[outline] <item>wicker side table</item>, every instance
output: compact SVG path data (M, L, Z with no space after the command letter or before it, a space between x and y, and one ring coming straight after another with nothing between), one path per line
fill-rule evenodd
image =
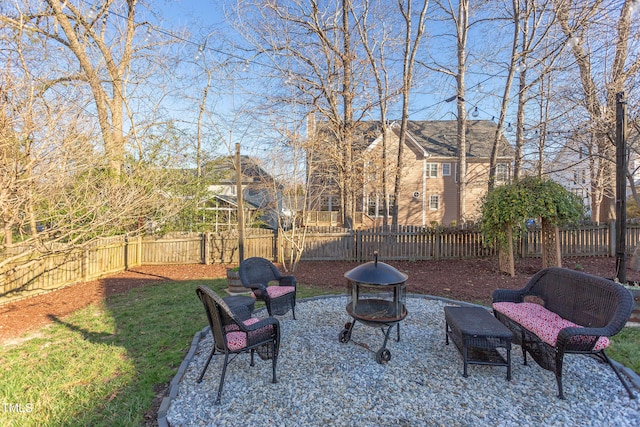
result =
M507 366L507 381L511 380L511 345L513 336L511 331L499 321L486 309L479 307L458 307L448 306L444 308L446 324L446 344L449 345L449 337L454 342L463 356L464 370L463 376L467 377L467 364L473 364L503 366ZM496 349L506 348L506 360Z

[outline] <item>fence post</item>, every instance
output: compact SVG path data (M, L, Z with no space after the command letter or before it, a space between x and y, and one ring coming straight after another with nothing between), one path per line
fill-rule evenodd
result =
M210 264L210 232L206 232L204 233L203 234L203 262L206 266Z
M129 241L128 234L125 234L124 239L124 269L125 271L129 270Z
M82 258L81 263L82 267L82 281L87 283L88 279L88 256L89 250L87 249L83 249L82 254Z
M142 256L142 236L139 234L137 237L137 254L136 256L137 260L137 264L135 265L139 266L143 265Z
M616 252L616 232L615 234L616 226L616 222L617 221L613 220L609 223L609 228L608 232L609 236L609 256L614 257Z
M436 227L434 237L434 258L435 260L439 260L441 256L441 244L442 246L441 238L442 236L439 227Z

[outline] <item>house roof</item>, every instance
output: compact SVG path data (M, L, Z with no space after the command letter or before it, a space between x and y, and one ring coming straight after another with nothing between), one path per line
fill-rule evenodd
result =
M231 156L217 158L203 165L203 169L221 184L236 184L235 163L235 158ZM258 165L257 161L243 154L240 158L242 177L242 182L246 184L252 182L271 182L273 179L271 175Z
M408 142L417 144L419 148L432 157L457 157L457 120L439 120L435 121L408 121ZM467 154L468 159L490 157L497 124L492 121L484 120L468 120L466 136ZM381 126L379 121L361 121L356 124L354 149L359 151L371 146L381 135ZM499 158L513 157L514 151L503 134L501 138L498 154ZM326 122L320 122L316 128L319 133L324 133L328 138L330 133ZM400 129L399 122L394 122L388 127L398 134Z
M214 195L213 197L218 199L232 206L237 207L238 201L237 197L235 196L223 195ZM259 206L258 206L251 202L245 199L243 199L243 204L246 208L255 209L259 209Z
M444 121L408 121L408 130L418 144L433 157L457 157L457 121L452 120ZM484 120L468 120L466 134L467 158L486 158L490 157L497 124L492 121ZM498 152L498 157L513 157L513 149L503 135Z

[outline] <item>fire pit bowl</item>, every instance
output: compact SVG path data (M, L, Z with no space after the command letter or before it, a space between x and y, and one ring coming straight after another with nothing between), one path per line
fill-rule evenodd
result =
M345 273L345 277L348 281L351 293L351 299L346 307L347 313L353 318L353 322L347 322L339 335L340 342L345 343L350 341L353 328L357 321L372 327L380 327L385 336L382 347L376 353L376 361L381 364L388 362L391 358L391 354L386 346L392 326L397 325L397 341L400 340L400 323L408 314L405 306L406 294L406 281L408 276L388 264L378 261L378 255L375 251L373 261L361 265Z

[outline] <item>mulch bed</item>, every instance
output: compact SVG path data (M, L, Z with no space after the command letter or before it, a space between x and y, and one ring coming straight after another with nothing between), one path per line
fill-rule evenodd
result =
M69 286L53 292L6 304L0 306L0 344L50 323L51 316L63 317L77 310L115 294L126 292L133 288L170 280L174 281L225 277L227 265L176 265L144 266L97 280ZM488 304L493 290L499 288L520 289L532 275L541 268L541 259L531 258L518 261L515 278L499 273L496 259L447 260L443 261L392 261L386 262L409 275L407 286L409 292L428 294L466 301ZM360 264L353 262L339 261L317 262L300 262L295 273L298 283L314 285L340 293L347 291L344 273ZM608 277L615 277L615 258L605 257L569 258L563 260L563 265L568 268L578 268L588 273ZM627 269L627 280L640 282L640 273Z

